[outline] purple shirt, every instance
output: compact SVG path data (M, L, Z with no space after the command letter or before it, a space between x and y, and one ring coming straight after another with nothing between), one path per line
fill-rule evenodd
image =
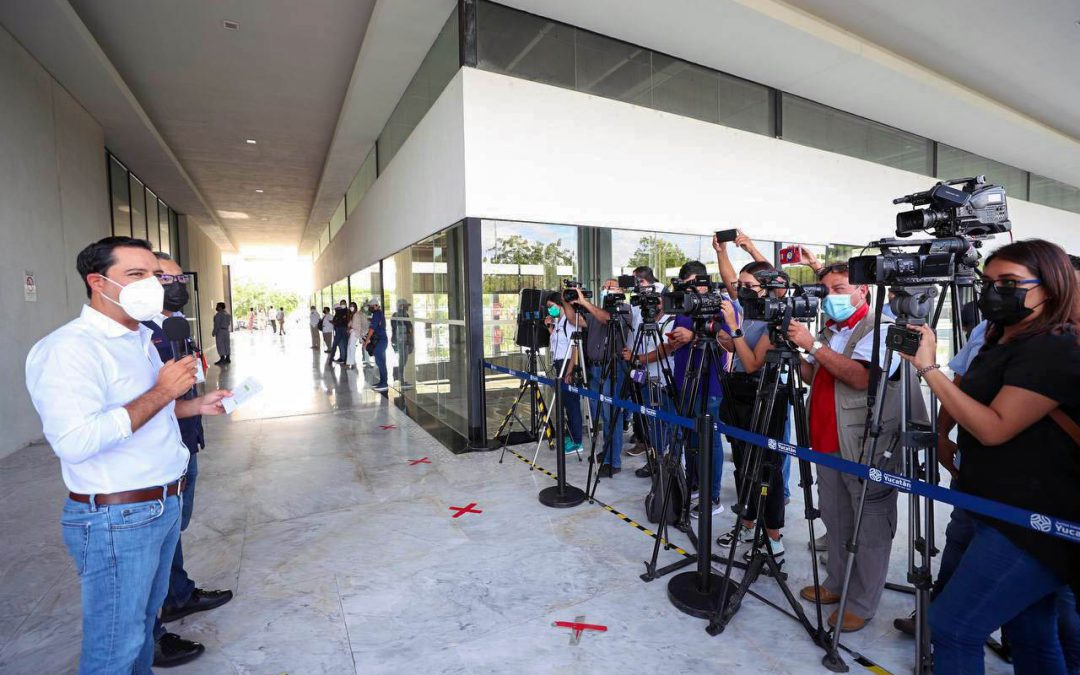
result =
M689 363L691 355L692 345L687 343L673 353L674 365L673 375L675 387L681 395L688 366L694 370L699 370L705 353L700 351L694 356L694 363ZM718 351L721 356L721 364L711 363L707 379L707 397L722 397L722 390L719 378L720 369L726 369L728 353L718 346ZM674 327L681 327L693 330L693 318L680 315L674 318ZM716 318L728 333L732 332L721 316Z

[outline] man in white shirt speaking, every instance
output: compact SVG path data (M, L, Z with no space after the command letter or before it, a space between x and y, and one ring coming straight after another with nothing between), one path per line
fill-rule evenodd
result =
M158 315L164 306L160 264L146 241L124 237L108 237L85 248L78 256L77 267L90 299L80 316L46 336L31 349L26 362L27 389L42 420L44 434L60 460L63 479L70 492L61 516L62 534L81 580L83 627L80 673L152 672L154 620L168 590L170 568L180 529L180 497L188 456L176 418L221 414L225 390L186 400L177 400L195 384L196 364L192 356L163 364L151 340L151 331L139 323Z

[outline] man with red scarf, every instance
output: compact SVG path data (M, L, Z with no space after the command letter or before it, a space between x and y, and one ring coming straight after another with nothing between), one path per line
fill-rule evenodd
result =
M817 336L812 335L804 323L792 322L787 337L808 354L802 366L803 379L811 384L809 411L811 447L818 452L841 454L846 460L861 461L871 361L873 357L874 314L868 301L869 287L850 283L845 262L823 267L818 277L829 290L821 305L827 320ZM876 611L886 579L896 521L897 490L874 482L868 489L847 604L840 630L847 632L861 629ZM811 585L801 590L801 596L810 602L839 603L846 557L843 553L852 534L862 488L857 477L819 466L817 482L822 521L827 529L826 542L829 553L825 579L819 590ZM899 432L899 381L892 377L902 362L897 356L891 364L883 417L883 433L878 442L873 466L891 471L896 467L882 462L885 450L892 449ZM879 340L879 363L883 364L885 336L890 320L883 316ZM835 627L838 619L834 611L828 622Z

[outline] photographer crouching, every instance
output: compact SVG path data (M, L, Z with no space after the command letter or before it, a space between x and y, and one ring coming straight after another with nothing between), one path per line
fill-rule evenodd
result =
M1027 240L1004 246L989 256L984 269L984 284L979 306L987 321L986 343L957 385L942 373L936 362L936 340L930 328L920 326L921 342L916 356L901 355L913 364L959 428L958 444L964 454L958 470L961 491L1073 521L1080 520L1080 451L1076 438L1080 436L1080 390L1080 295L1068 257L1056 244L1040 240ZM1000 625L1010 636L1016 673L1067 673L1057 630L1056 597L1069 585L1080 588L1080 544L975 514L975 533L948 583L931 604L930 615L935 671L940 674L983 672L983 643Z

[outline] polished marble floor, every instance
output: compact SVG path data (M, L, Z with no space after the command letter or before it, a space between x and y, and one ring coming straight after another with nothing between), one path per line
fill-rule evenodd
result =
M224 607L170 624L170 630L206 644L206 654L175 673L648 673L821 673L820 654L794 620L750 597L723 635L708 637L704 622L676 611L666 597L666 579L646 584L639 579L653 540L594 503L557 511L540 506L535 494L553 481L510 454L502 465L496 452L453 455L383 397L370 391L362 373L329 366L306 346L306 335L297 332L284 339L261 333L235 335L233 365L226 371L212 366L210 380L227 386L253 375L265 386L264 393L230 417L207 421L208 447L201 455L194 520L183 538L189 571L202 588L234 588L237 597ZM47 446L37 444L0 459L0 673L73 673L80 647L79 583L61 541L57 520L64 492L56 460ZM913 642L892 630L891 619L911 611L911 597L886 590L878 616L863 631L844 637L843 643L894 673L911 669ZM809 559L798 491L788 509L787 565L794 589L809 582ZM627 471L601 484L597 497L635 519L643 519L641 500L646 482ZM569 631L551 624L579 619L608 627L607 633L587 633L574 645ZM900 583L905 577L906 552L897 544L889 578ZM775 602L784 602L774 582L763 577L754 589ZM724 467L723 504L734 502L730 465ZM570 480L581 485L587 464L568 461ZM452 508L473 504L481 511L454 518ZM1007 672L1009 667L988 655L988 672ZM554 470L554 455L544 450L539 463ZM732 524L727 513L714 519L717 529ZM680 559L675 552L661 552L662 564ZM907 528L902 510L898 542ZM625 465L634 469L641 460L626 458ZM864 670L848 658L853 673Z

